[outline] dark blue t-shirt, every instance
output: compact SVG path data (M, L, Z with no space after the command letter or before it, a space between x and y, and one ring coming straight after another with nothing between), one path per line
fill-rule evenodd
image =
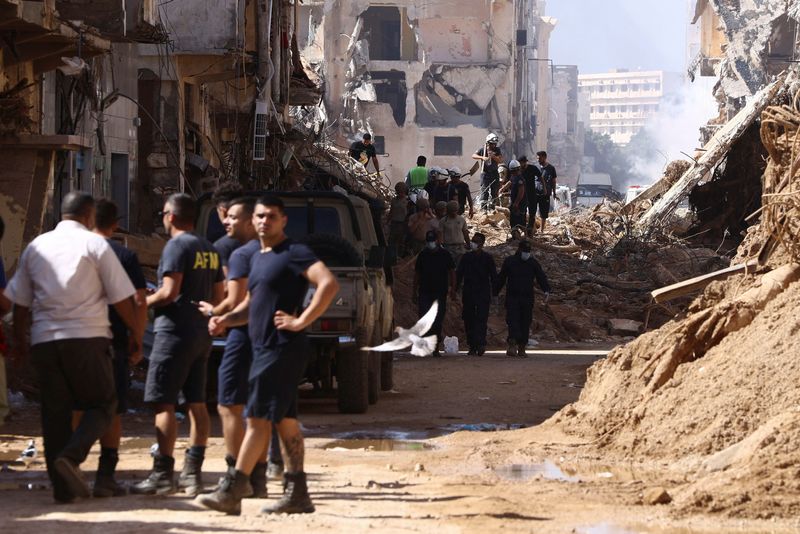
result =
M278 310L295 315L299 314L309 285L303 274L310 266L319 261L309 247L287 238L268 252L259 251L253 254L248 282L248 289L250 296L249 321L249 333L253 347L274 348L284 345L302 333L276 329L273 317Z
M510 199L513 204L520 195L523 195L522 201L524 202L525 189L526 185L525 177L521 173L510 177L511 183Z
M212 244L205 239L189 232L185 232L169 240L163 250L158 269L159 287L162 283L164 275L170 273L182 273L183 277L177 298L174 302L155 309L155 331L176 331L204 329L207 324L207 319L197 308L196 302L211 301L213 297L213 287L215 283L223 281L220 256Z
M254 239L234 250L229 259L228 264L228 272L227 279L232 280L249 277L250 266L253 255L260 250L260 243L258 239Z
M224 235L213 243L214 247L219 254L222 266L226 267L228 266L230 257L234 251L242 245L241 242L227 235Z
M143 273L136 253L132 251L113 239L106 239L109 245L116 255L127 274L135 290L146 289L146 281ZM127 347L128 341L128 329L124 322L114 309L113 306L109 306L109 317L113 339L113 345L120 347Z
M5 289L6 285L7 285L7 281L4 268L4 264L2 259L0 256L0 289Z

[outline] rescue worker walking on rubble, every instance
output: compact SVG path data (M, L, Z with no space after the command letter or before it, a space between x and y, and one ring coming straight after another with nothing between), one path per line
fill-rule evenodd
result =
M169 197L163 206L162 221L165 229L171 238L164 247L158 268L159 288L147 298L148 307L155 308L154 339L150 356L145 388L144 401L152 404L156 413L155 422L158 451L154 458L152 471L146 479L131 488L132 493L164 495L174 493L181 487L190 495L195 495L203 489L201 474L210 427L210 422L206 404L206 381L207 363L211 348L211 338L208 332L208 318L198 310L197 303L204 301L216 305L222 300L224 293L223 275L219 255L209 242L193 233L196 208L194 200L186 194L176 193ZM191 423L189 445L177 486L174 479L174 449L178 429L175 411L181 391L188 406Z
M351 144L349 150L349 154L351 158L362 163L366 169L369 161L372 161L376 174L380 174L380 169L374 144L372 142L372 135L366 132L362 137L362 141L357 141Z
M480 185L481 189L480 196L480 206L483 211L487 211L494 208L497 202L500 183L500 179L498 166L503 160L502 153L498 146L499 139L496 134L490 133L486 138L486 144L475 152L471 158L482 162L482 168Z
M456 200L450 200L446 206L446 216L440 222L440 226L439 230L444 248L450 253L453 258L454 263L457 264L461 256L470 246L470 240L466 220L462 216L458 214L458 204Z
M497 273L494 258L488 253L484 251L485 235L476 232L473 236L470 245L471 250L463 255L456 270L456 290L463 287L462 298L462 316L469 350L468 355L483 356L487 347L486 334L493 287L496 283Z
M448 201L453 200L457 200L459 207L458 214L463 216L466 211L466 205L469 204L469 218L473 217L474 213L473 201L469 185L461 180L462 176L461 171L457 166L447 170L451 181L448 185Z
M298 398L297 387L304 374L311 350L305 329L321 316L329 306L340 289L336 278L306 245L294 241L285 235L288 218L281 198L269 195L259 199L255 207L254 220L259 239L259 250L252 256L246 299L232 311L209 321L208 330L216 335L230 327L247 324L253 349L253 359L249 375L249 397L247 403L247 431L237 459L235 472L227 474L217 490L209 494L200 495L196 501L200 505L232 515L240 515L241 501L249 491L251 473L270 440L271 426L275 425L286 450L286 470L284 474L284 493L280 500L272 506L262 508L262 513L309 513L315 510L309 495L304 464L304 441L298 417ZM301 308L311 282L316 288L307 307Z
M436 231L429 231L426 236L426 247L417 257L415 265L415 272L413 284L412 302L418 304L418 312L420 317L424 316L434 302L438 300L438 308L435 320L431 328L424 336L437 335L437 346L432 355L436 357L441 356L440 347L443 340L442 333L443 322L445 316L448 293L455 294L455 264L451 255L438 244Z
M526 219L526 186L524 178L521 171L521 164L516 160L512 160L508 163L510 195L510 225L513 230L516 227L525 227Z
M430 182L426 187L429 196L429 200L432 205L435 205L439 202L447 202L449 199L449 185L448 180L449 176L446 171L436 169L434 180Z
M439 221L434 212L430 207L428 200L423 198L417 201L417 212L410 217L408 221L408 228L410 239L409 247L412 255L416 255L424 249L426 241L426 236L429 231L433 231L438 233Z
M538 204L537 184L541 184L541 170L535 165L529 164L527 157L523 155L518 158L521 168L521 174L525 184L526 200L528 217L526 231L528 237L532 236L536 229L536 215Z
M116 405L113 371L109 348L111 336L107 305L112 304L130 333L130 353L135 356L141 349L141 331L133 298L135 289L117 257L104 238L90 231L95 219L95 202L90 194L73 190L65 196L61 205L62 220L54 229L35 238L23 251L14 275L5 290L5 297L13 303L14 347L19 365L27 355L29 325L31 361L38 373L41 396L42 431L48 475L52 483L55 501L66 504L77 498L89 498L89 489L79 468L97 439L107 431L112 422ZM83 414L76 428L72 429L73 410L81 410Z
M405 183L408 189L423 189L427 184L429 180L428 171L426 167L427 160L425 156L420 155L417 159L416 166L409 170L405 179Z
M508 346L506 354L510 357L525 357L533 315L534 299L534 280L545 293L545 299L549 298L550 288L547 278L540 265L531 255L530 242L522 240L519 244L517 253L505 259L497 279L497 284L493 293L497 296L507 283L505 304L506 310L506 321L508 328Z
M395 186L396 195L391 201L389 213L390 230L388 244L396 248L397 256L401 257L405 256L405 246L407 234L407 226L409 202L407 192L409 187L403 182L398 182Z
M543 233L545 228L546 222L550 209L550 197L556 198L557 178L557 173L555 167L547 162L547 153L544 151L537 152L538 161L541 171L541 188L537 188L537 202L540 215L542 222L541 226ZM535 222L532 229L535 233Z

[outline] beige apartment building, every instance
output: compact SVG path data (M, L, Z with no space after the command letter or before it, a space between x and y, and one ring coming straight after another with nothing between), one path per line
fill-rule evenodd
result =
M679 87L680 75L661 71L628 71L620 69L612 72L599 74L581 74L578 81L580 90L588 94L590 109L590 129L595 132L609 135L616 144L624 145L660 110L665 97Z

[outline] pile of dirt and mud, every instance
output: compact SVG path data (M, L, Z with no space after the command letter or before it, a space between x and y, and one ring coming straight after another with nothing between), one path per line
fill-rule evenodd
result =
M717 512L744 517L796 517L800 512L800 347L800 253L800 179L796 170L796 148L800 139L800 107L796 96L792 104L773 105L762 116L762 138L770 156L763 180L763 206L759 223L750 229L734 261L757 260L758 269L711 284L684 312L658 329L616 349L589 369L586 386L577 402L566 407L547 423L582 440L609 461L660 462L670 466L665 470L684 474L670 489L676 510Z

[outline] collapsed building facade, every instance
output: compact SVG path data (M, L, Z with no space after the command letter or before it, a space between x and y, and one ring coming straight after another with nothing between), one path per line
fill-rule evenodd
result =
M559 184L575 188L580 175L583 160L586 129L589 125L588 110L588 99L581 104L581 96L586 97L579 92L579 76L578 67L574 65L556 65L553 70L553 79L550 104L551 114L551 121L548 138L548 160L558 169L559 177ZM582 117L581 113L582 109L587 111Z
M552 65L548 58L548 41L556 21L544 16L544 1L481 0L456 3L425 3L412 0L385 2L337 0L309 2L300 6L301 19L307 23L307 29L298 31L302 55L321 72L325 81L325 109L329 138L344 148L367 131L373 134L378 154L386 154L381 165L392 182L401 181L420 153L427 156L430 165L468 167L473 163L469 155L482 146L489 131L497 133L507 154L520 155L546 148L550 119L549 95Z

